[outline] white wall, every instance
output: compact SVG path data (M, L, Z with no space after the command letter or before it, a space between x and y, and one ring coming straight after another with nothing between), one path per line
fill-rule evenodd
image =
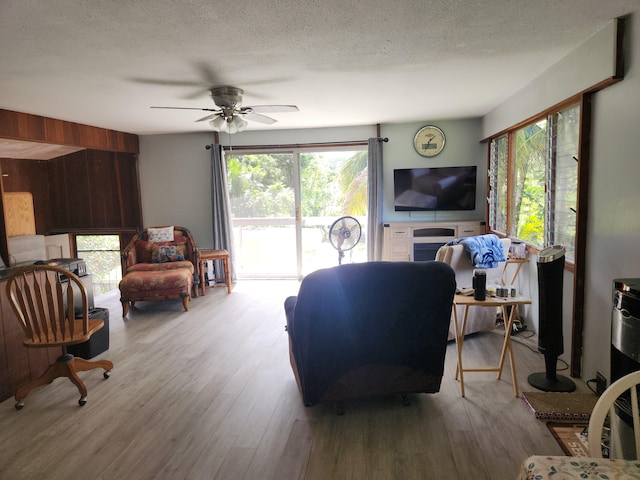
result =
M486 204L486 181L487 165L486 146L480 143L481 125L480 119L462 119L458 120L426 120L418 123L390 124L381 126L381 136L389 139L388 143L383 143L383 221L388 222L474 220L484 220ZM394 212L393 169L399 168L454 166L467 166L478 165L477 177L476 210L472 212ZM445 148L440 154L431 158L422 157L415 151L413 143L416 132L426 124L433 124L442 129L446 136Z
M613 278L640 277L640 163L640 9L633 14L628 24L628 40L625 61L625 77L623 81L598 93L594 103L592 157L589 200L590 204L590 215L588 227L586 291L583 378L593 378L597 369L609 377L610 334Z
M212 238L210 152L204 148L213 141L211 133L194 133L190 134L140 136L140 152L139 161L143 222L145 227L157 225L180 225L189 229L200 248L212 248L213 244Z

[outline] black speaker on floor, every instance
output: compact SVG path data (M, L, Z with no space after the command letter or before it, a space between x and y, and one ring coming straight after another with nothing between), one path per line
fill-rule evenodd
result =
M89 319L102 319L104 322L104 326L92 335L90 339L85 342L67 347L68 352L75 356L86 359L90 359L108 350L109 348L109 310L106 308L91 308L89 311Z
M555 245L541 250L538 259L538 281L539 303L538 350L544 355L546 369L545 373L533 373L528 378L529 384L541 390L551 392L573 392L577 387L571 379L556 374L558 357L564 352L563 347L562 303L563 297L563 282L565 255L565 248L561 245Z

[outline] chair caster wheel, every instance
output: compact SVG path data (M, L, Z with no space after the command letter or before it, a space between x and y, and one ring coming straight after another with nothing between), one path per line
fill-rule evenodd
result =
M84 406L87 402L86 397L81 397L83 398L80 398L78 402L79 406Z
M104 379L106 379L110 378L111 373L109 372L111 371L105 371L103 374Z
M24 407L24 403L21 401L17 402L16 401L15 408L16 410L20 410Z

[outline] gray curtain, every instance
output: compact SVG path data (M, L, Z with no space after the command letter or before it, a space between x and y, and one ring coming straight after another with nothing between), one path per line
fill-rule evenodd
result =
M223 148L220 144L212 144L211 149L212 153L211 157L212 177L211 199L212 205L213 245L213 249L224 249L228 251L230 255L230 270L232 282L236 280L233 246L233 231L230 201L227 183L227 171ZM222 261L215 261L216 276L222 276L217 273L223 271Z
M382 259L383 232L382 217L382 204L383 200L382 189L382 170L383 160L382 145L383 139L377 137L368 139L368 204L367 227L367 261L376 261Z

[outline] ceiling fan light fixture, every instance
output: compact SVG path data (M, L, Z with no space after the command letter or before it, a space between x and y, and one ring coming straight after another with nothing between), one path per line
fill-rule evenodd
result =
M229 86L213 87L210 92L214 101L216 108L170 107L150 107L153 108L160 108L190 110L199 110L211 112L206 116L195 121L198 122L208 122L212 129L217 132L227 132L231 134L244 131L248 126L247 120L269 125L276 123L277 120L261 113L263 112L291 112L300 110L294 105L268 105L248 106L242 107L242 98L244 91L239 88Z
M245 119L240 116L234 116L231 123L236 125L237 132L241 132L245 130L247 128L248 124L248 123Z
M209 123L213 130L219 132L227 131L230 134L232 134L244 131L248 127L248 122L244 119L238 115L234 115L230 117L226 117L222 115L219 115L212 119Z
M226 125L226 121L224 117L218 115L213 119L209 122L211 127L216 131L219 132L224 130Z

